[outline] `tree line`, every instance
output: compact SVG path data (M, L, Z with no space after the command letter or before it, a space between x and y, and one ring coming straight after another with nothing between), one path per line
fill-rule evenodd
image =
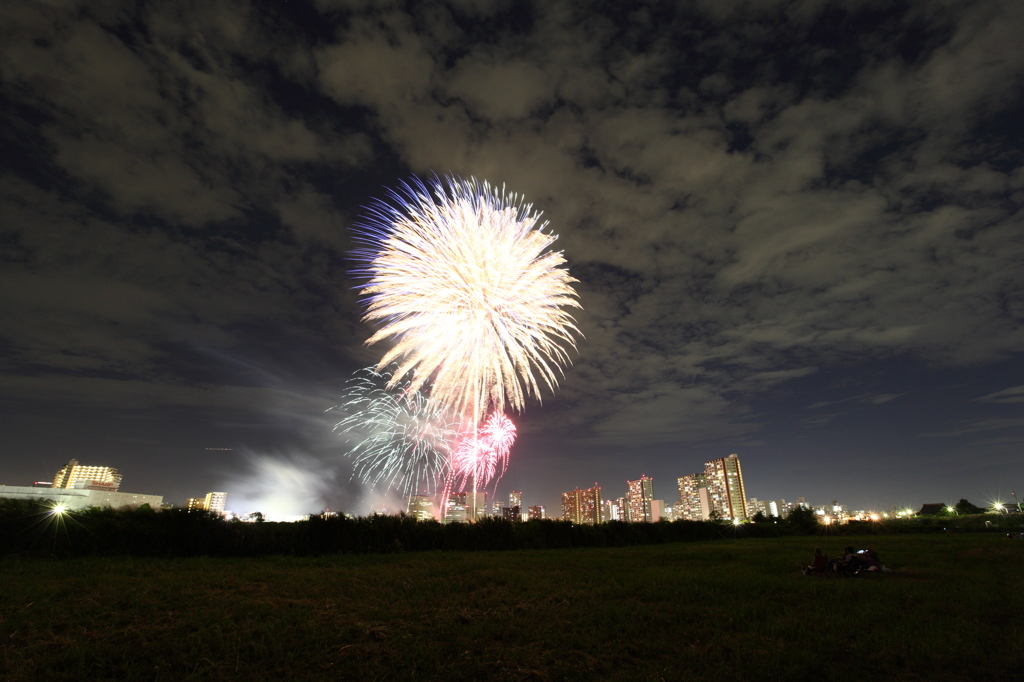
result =
M798 534L844 535L901 532L943 531L947 529L928 520L875 523L852 523L824 528L809 510L798 511L783 519L737 525L713 521L683 521L647 523L608 522L596 525L579 525L559 520L533 520L522 523L487 517L475 523L442 524L435 521L420 521L408 516L382 516L352 517L316 514L303 521L285 523L228 521L211 513L173 509L157 512L145 506L135 510L96 508L70 513L56 513L50 504L0 499L0 554L11 556L51 556L62 557L100 555L150 556L220 556L249 557L273 555L311 556L342 553L382 553L412 551L460 551L618 547L742 537L773 537ZM966 524L965 528L986 529L985 524Z

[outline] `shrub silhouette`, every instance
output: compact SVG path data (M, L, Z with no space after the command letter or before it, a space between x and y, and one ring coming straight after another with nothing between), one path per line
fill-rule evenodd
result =
M388 553L412 551L482 551L587 547L617 547L742 537L774 537L791 534L855 535L872 533L941 532L942 526L924 526L922 520L821 526L810 511L794 512L787 521L735 525L709 521L684 521L648 523L609 522L596 525L578 525L562 520L515 522L489 517L472 524L420 521L406 515L355 517L315 515L295 523L227 521L211 513L176 509L157 511L143 507L133 511L96 508L59 515L53 513L52 502L0 500L0 537L4 538L1 551L7 555L40 555L62 557L94 555L171 556L222 556L253 557L277 554L307 556L343 553ZM981 517L961 517L959 530L987 530ZM996 518L991 531L1010 521Z

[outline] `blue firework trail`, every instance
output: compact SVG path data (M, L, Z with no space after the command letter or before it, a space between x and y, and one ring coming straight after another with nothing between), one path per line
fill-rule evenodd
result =
M389 371L379 372L372 368L364 368L356 373L347 383L340 403L331 408L346 415L334 425L334 431L344 437L351 447L347 453L353 464L353 477L375 489L400 491L405 498L418 491L427 490L432 494L446 478L450 452L459 439L459 422L451 418L447 411L432 403L422 391L410 391L408 381L401 381L388 389L392 377Z

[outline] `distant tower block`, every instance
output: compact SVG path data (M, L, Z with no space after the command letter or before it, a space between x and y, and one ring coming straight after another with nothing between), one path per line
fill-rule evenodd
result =
M462 507L466 518L454 519L459 521L474 520L484 517L487 504L487 497L488 493L485 491L477 491L475 497L472 492L464 492L454 493L450 496L449 500ZM446 513L446 518L450 515Z
M643 475L639 480L627 482L627 502L629 509L629 520L634 523L641 522L649 523L653 521L653 511L652 507L653 497L653 479Z
M434 519L434 503L432 497L421 495L412 496L409 507L409 513L413 518L423 521L428 521Z
M577 489L562 494L562 518L577 524L595 525L602 522L602 507L601 488L595 483L593 488L583 490Z
M705 520L709 518L710 510L707 500L707 486L705 474L691 474L677 479L679 494L679 500L677 504L677 518L687 520Z
M223 514L226 502L227 493L223 492L208 492L205 497L197 498L188 498L186 505L187 511L209 511L218 514Z
M68 463L54 475L52 488L84 488L98 483L100 487L116 492L121 482L121 475L116 468L96 466L83 466L75 459L70 459Z
M735 453L727 457L713 460L705 464L705 473L708 494L713 509L717 511L720 517L726 519L740 520L748 518L747 503L739 458Z
M204 499L204 505L206 510L219 514L223 514L225 508L227 493L225 492L208 492Z
M677 518L692 520L706 520L713 514L722 519L739 520L749 518L752 514L746 495L739 458L735 453L727 457L715 459L706 463L703 473L693 474L679 478L678 483L679 497Z
M509 514L512 519L518 521L522 520L522 491L511 491L509 497Z

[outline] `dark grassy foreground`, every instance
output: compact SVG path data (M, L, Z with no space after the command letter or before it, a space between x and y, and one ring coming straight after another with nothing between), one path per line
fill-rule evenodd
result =
M877 578L835 579L801 577L795 568L819 542L832 555L850 538L748 539L636 547L499 552L440 552L304 557L156 559L152 558L7 559L0 563L0 678L7 680L431 679L452 680L654 680L709 679L1020 680L1024 656L1021 616L1024 611L1024 542L992 533L863 537L896 572Z

